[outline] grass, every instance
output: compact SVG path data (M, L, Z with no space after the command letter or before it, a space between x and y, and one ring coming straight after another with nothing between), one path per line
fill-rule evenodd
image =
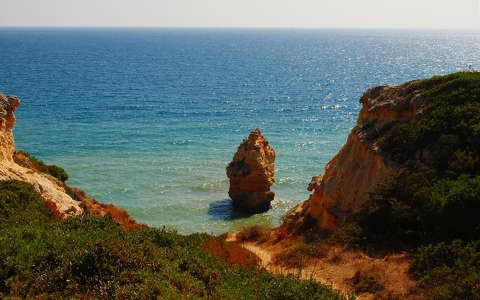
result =
M293 268L302 268L313 258L324 258L328 254L328 250L324 244L318 243L308 244L302 241L298 241L296 244L279 253L273 258L273 262L277 265Z
M223 240L206 234L180 235L169 229L143 228L129 231L123 230L110 216L96 217L90 214L69 218L60 222L55 219L55 214L29 184L16 181L0 182L0 298L84 298L201 299L315 299L345 299L331 288L312 281L298 281L293 278L270 274L263 269L251 266L233 266L240 256L245 257L246 253L241 253Z

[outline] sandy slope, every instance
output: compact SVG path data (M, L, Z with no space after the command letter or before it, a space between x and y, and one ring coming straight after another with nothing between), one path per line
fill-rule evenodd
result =
M414 299L419 295L419 291L414 280L410 278L409 273L410 264L408 256L404 254L391 255L386 257L380 258L370 257L361 251L353 250L340 246L325 246L325 252L320 257L314 258L305 258L303 267L297 268L290 268L275 264L274 256L292 246L299 241L295 239L286 239L282 241L277 242L270 240L266 242L259 243L253 242L246 242L242 243L243 247L257 255L261 261L261 265L271 272L277 274L291 274L298 278L306 280L312 279L323 284L329 285L335 289L340 290L346 294L351 294L355 292L351 283L351 278L358 272L371 275L379 279L386 288L380 295L376 295L365 293L357 295L357 299L383 299L387 294L395 295L401 299ZM236 233L228 236L227 240L232 241L236 241Z

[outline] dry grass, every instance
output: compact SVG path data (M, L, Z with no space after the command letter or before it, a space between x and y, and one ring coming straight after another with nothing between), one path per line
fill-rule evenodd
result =
M356 293L358 300L387 299L421 299L425 292L418 288L415 281L409 276L410 260L407 254L398 254L380 257L378 256L372 257L357 249L353 249L345 245L334 245L318 241L310 243L305 241L303 237L289 235L278 241L276 231L272 229L270 239L265 242L245 242L241 244L262 259L261 264L271 272L279 274L290 274L300 279L311 279L343 291L346 294Z
M129 230L133 230L146 227L147 226L143 224L139 224L132 218L131 218L126 210L118 208L112 204L108 204L103 206L106 214L111 215L116 222L121 225L123 229Z
M369 293L375 295L374 299L415 299L420 298L424 291L418 288L414 280L409 275L409 266L410 268L409 258L404 254L396 254L379 258L371 258L367 256L363 259L358 259L352 267L355 271L354 275L345 282L353 288L357 293Z
M232 266L250 266L257 265L259 261L258 257L238 244L233 242L227 242L222 239L214 238L210 238L204 243L203 248L207 251L217 256L219 260Z
M275 264L286 267L295 268L300 268L305 266L310 260L324 258L328 253L327 249L324 245L318 244L307 244L302 241L299 241L292 246L285 249L274 256L273 261Z
M374 294L385 289L385 286L380 282L378 278L374 277L371 273L361 270L357 270L353 276L353 277L347 280L347 283L351 285L353 289L357 294L364 293L370 293Z
M82 190L78 188L68 186L69 189L76 195L81 199L86 198L87 198L87 196L85 192L85 191Z
M143 228L147 225L137 223L134 219L129 216L128 212L111 204L103 204L93 199L87 197L85 192L83 190L73 187L69 187L67 186L69 190L77 196L85 205L88 211L94 215L102 217L106 215L111 215L116 222L124 229L129 230L133 230Z
M267 241L270 237L270 233L271 233L269 229L256 225L251 227L245 228L238 232L236 236L237 240L237 241L244 242L258 242L262 243Z
M47 201L47 209L51 211L55 214L55 218L56 220L60 220L64 219L65 216L59 211L56 205L53 201Z
M13 156L15 163L26 168L33 169L37 171L41 171L35 167L24 151L20 150L21 151L16 151Z

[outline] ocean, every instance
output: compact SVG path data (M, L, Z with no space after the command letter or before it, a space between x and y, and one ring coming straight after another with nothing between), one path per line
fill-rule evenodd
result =
M326 164L340 150L356 121L360 107L359 100L366 88L382 84L398 84L415 79L480 67L480 31L464 31L270 29L68 28L0 28L0 91L18 96L23 102L16 112L17 122L14 130L16 149L23 149L47 163L63 166L70 176L68 184L84 189L90 197L104 203L112 203L127 210L137 221L156 227L168 226L182 233L204 232L216 234L233 231L255 224L274 227L281 222L281 216L308 197L307 185L313 175L322 173ZM253 216L242 216L233 212L228 194L229 183L224 170L241 142L254 128L259 128L276 152L276 182L271 189L277 193L270 211Z

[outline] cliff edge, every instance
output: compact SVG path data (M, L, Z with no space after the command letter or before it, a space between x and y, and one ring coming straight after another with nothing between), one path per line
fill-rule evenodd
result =
M273 267L296 267L299 274L309 267L322 270L318 278L329 281L341 288L359 294L361 299L479 299L480 267L476 258L480 253L480 225L478 217L480 213L480 72L469 71L455 73L409 82L399 86L383 85L367 90L360 100L362 106L357 123L340 151L326 166L324 175L315 175L307 189L312 192L308 200L294 208L285 218L281 226L272 230L249 228L237 234L242 242L246 241L272 257Z
M55 205L56 209L61 216L78 215L84 212L80 202L73 199L66 193L64 184L54 177L42 172L40 172L32 168L27 168L16 163L13 158L15 151L15 145L12 130L16 120L14 114L15 109L20 105L20 100L15 96L6 96L0 93L0 180L17 180L26 182L32 184L35 190L48 202Z
M382 183L404 167L402 165L393 161L383 152L379 146L385 132L395 124L415 122L423 115L424 109L429 99L418 90L410 88L413 82L409 82L399 86L384 85L368 89L359 100L362 106L357 123L348 137L346 143L339 152L327 165L323 176L319 175L314 176L308 188L309 191L314 191L306 202L301 205L295 212L302 210L319 222L320 227L332 229L343 223L348 216L359 211L369 200L370 194L378 184Z

